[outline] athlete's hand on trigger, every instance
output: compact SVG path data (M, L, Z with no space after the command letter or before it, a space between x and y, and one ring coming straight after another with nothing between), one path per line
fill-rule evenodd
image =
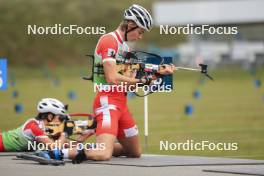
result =
M165 64L161 65L159 71L157 72L163 75L166 75L173 74L174 69L175 71L175 66L172 64Z

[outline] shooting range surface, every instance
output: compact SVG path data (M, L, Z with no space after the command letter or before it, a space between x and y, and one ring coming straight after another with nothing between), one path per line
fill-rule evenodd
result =
M10 175L14 176L21 175L19 176L34 175L55 175L59 176L68 175L76 175L80 176L89 174L90 175L99 175L120 176L125 174L128 175L150 175L154 176L159 175L198 175L215 175L215 171L219 175L229 175L228 172L232 173L236 172L237 173L249 175L263 175L264 171L264 160L233 159L225 158L198 157L192 156L184 157L186 156L176 156L154 155L143 155L140 159L132 158L113 158L112 160L103 162L87 161L81 164L74 165L69 161L63 166L54 166L40 165L35 162L31 161L16 159L15 153L0 153L0 163L1 175L4 176Z

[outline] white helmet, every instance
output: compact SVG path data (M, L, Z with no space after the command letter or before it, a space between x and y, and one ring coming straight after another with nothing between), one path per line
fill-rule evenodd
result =
M52 98L46 98L42 99L39 103L38 102L37 109L39 113L45 113L50 112L56 115L67 115L66 113L67 109L67 105L66 107L63 103L56 99Z
M139 27L144 29L148 31L150 31L152 27L153 22L152 18L150 14L146 9L139 5L135 4L134 4L128 8L124 13L124 19L127 20L131 20L135 22L138 26Z

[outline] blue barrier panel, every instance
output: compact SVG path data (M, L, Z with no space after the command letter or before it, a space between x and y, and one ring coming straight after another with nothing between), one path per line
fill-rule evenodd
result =
M14 90L12 93L12 97L15 98L17 98L19 94L18 91Z
M192 115L194 110L193 111L193 106L191 104L187 104L185 107L185 114L188 115Z
M201 97L201 92L199 90L195 90L193 93L193 98L196 99L200 99Z
M19 103L15 104L15 105L14 109L17 114L18 112L18 114L23 112L23 108L24 109L22 104Z
M0 90L6 90L7 88L7 81L8 83L7 78L8 73L7 70L7 60L3 58L1 59L0 60Z
M68 98L72 100L75 100L77 97L76 93L73 91L69 91L68 94Z
M257 79L255 81L254 79L254 83L253 81L255 87L257 88L261 87L261 80Z

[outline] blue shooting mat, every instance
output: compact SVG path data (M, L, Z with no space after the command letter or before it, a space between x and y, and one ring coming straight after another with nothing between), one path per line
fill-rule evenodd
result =
M161 87L160 86L160 90L166 90L168 92L173 90L173 75L165 75L163 78L163 83ZM146 59L146 63L154 64L159 65L161 61L160 59L157 59L157 57L149 57L147 58ZM172 64L172 57L163 57L164 61L163 64ZM155 86L154 84L153 86Z

